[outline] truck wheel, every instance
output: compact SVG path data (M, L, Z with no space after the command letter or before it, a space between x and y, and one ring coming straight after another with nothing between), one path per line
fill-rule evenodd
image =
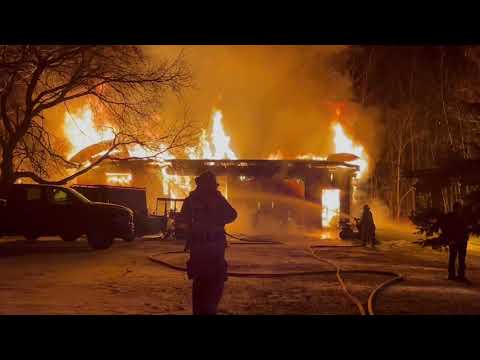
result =
M68 242L72 242L78 239L78 236L74 235L66 234L64 234L59 237L61 237L63 241Z
M109 248L113 243L113 237L105 234L98 233L88 234L88 242L91 247L96 250L103 250Z

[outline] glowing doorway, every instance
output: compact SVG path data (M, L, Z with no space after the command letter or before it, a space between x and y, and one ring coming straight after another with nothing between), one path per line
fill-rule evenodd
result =
M324 227L328 227L332 225L332 221L334 217L340 214L340 189L322 189L322 224Z

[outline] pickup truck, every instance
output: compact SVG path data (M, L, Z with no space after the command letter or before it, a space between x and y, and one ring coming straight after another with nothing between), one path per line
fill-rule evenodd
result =
M87 235L89 245L95 249L106 249L112 245L114 238L118 237L131 242L135 237L133 218L133 212L127 207L111 204L91 201L76 191L70 188L59 186L28 184L15 184L0 190L0 236L10 235L21 235L31 242L41 236L59 236L65 241L74 241L82 235Z

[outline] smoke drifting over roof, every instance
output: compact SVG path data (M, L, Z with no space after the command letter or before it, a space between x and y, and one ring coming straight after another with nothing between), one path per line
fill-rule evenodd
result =
M345 46L201 46L149 46L144 49L155 61L174 57L182 52L193 73L196 88L185 90L181 102L189 107L189 117L205 127L211 115L212 106L223 110L225 131L230 135L233 149L242 158L265 158L279 150L286 158L308 153L327 154L333 151L331 122L335 120L335 110L340 105L342 112L340 120L350 136L366 147L370 156L374 156L371 146L376 136L374 123L375 113L352 104L351 80L333 70L332 66L333 56L344 50ZM179 116L179 104L171 99L165 102L166 116Z
M223 113L223 125L227 134L231 137L230 145L239 158L267 158L271 154L280 153L285 158L293 158L304 154L327 155L334 151L332 122L336 120L336 109L341 108L340 121L347 134L355 143L363 145L370 159L374 159L381 150L376 145L381 137L381 130L376 121L378 117L374 109L366 109L352 102L351 80L334 70L333 65L346 46L243 46L223 45L167 46L160 45L142 47L153 62L176 58L181 53L191 70L194 80L194 87L184 90L180 98L169 93L158 113L170 121L183 118L186 107L190 119L200 127L207 128L211 123L212 108L219 108ZM57 106L46 113L47 124L66 153L71 150L68 141L64 138L63 123L67 109L73 113L77 112L86 104L84 99ZM106 120L100 116L94 116L97 125ZM373 167L374 163L370 161L369 172Z

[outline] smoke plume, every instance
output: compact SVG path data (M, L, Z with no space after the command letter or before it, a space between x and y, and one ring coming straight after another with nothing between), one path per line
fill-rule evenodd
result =
M351 80L335 71L332 66L333 57L344 50L346 46L200 46L148 46L144 48L153 61L176 57L181 53L193 72L195 87L184 92L180 104L188 106L190 116L197 124L206 125L211 115L212 107L220 108L224 115L224 126L231 139L232 147L240 158L265 158L279 150L286 159L309 153L325 155L333 152L333 136L331 124L335 117L335 109L340 106L342 110L341 121L348 135L366 148L370 158L376 156L375 146L370 146L378 137L375 124L376 112L353 104L352 97ZM180 116L179 99L166 99L165 110L170 116Z

